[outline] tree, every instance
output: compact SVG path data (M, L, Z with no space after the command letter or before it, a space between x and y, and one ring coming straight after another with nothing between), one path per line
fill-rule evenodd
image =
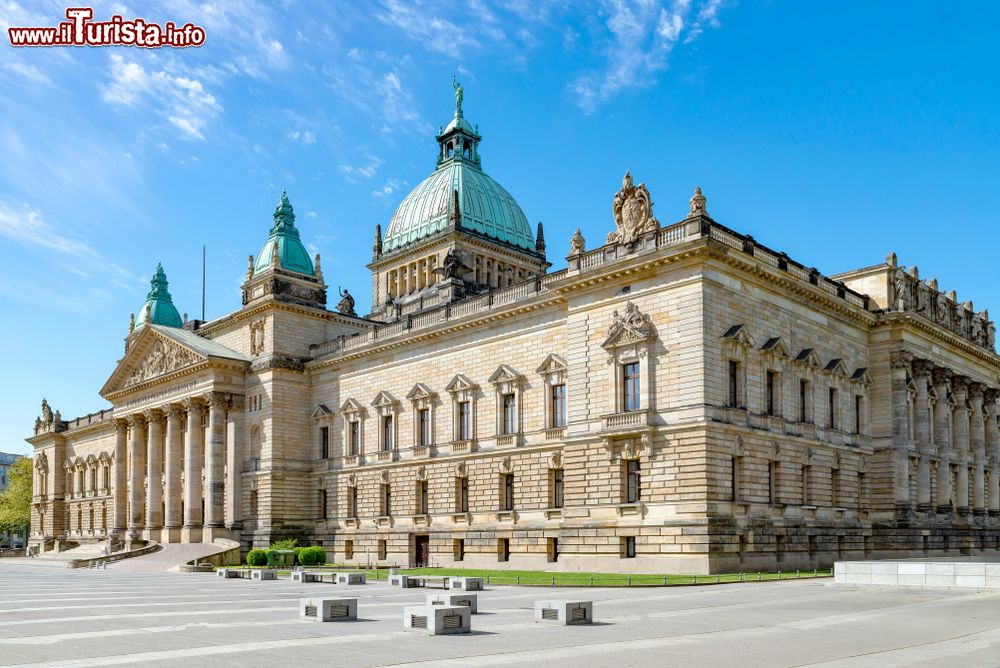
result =
M9 485L7 489L0 493L0 531L19 531L27 528L30 523L30 512L32 497L32 459L27 457L21 457L9 468Z

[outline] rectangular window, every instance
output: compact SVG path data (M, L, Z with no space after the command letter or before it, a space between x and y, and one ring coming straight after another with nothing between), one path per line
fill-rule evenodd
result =
M838 507L839 495L839 469L831 468L830 474L831 476L831 507Z
M829 388L828 395L828 426L832 429L836 429L838 424L838 415L837 404L838 392L836 388Z
M347 512L348 517L357 518L358 514L358 492L357 487L348 487Z
M730 464L731 472L731 486L730 493L731 501L735 502L739 500L739 489L740 485L739 481L740 465L740 458L732 455Z
M811 484L811 466L807 465L803 465L801 470L802 484L802 505L812 505Z
M627 460L625 463L626 474L625 503L635 503L640 501L641 497L641 483L640 464L639 460Z
M772 416L776 415L775 405L776 375L775 371L767 370L766 372L765 403L765 408L767 416Z
M470 401L463 401L458 404L459 419L458 430L458 441L467 441L472 439L472 409Z
M424 515L428 514L428 485L427 481L418 481L416 488L416 498L417 502L416 507L416 514L420 515Z
M377 556L378 560L383 561L387 560L387 541L384 539L379 539L377 542Z
M391 503L391 485L384 483L380 485L381 503L381 516L388 516L392 514Z
M867 508L866 490L866 478L864 473L860 472L857 475L857 510L860 512ZM989 490L989 485L986 486Z
M320 428L320 439L321 459L329 459L329 427L325 426Z
M503 416L502 433L506 435L514 434L517 432L516 419L516 399L515 394L511 393L502 395L502 412Z
M550 469L551 483L551 507L556 508L562 508L564 503L564 473L563 469Z
M855 395L855 407L854 416L855 418L854 433L860 435L862 431L863 395L857 394L859 395Z
M800 379L799 384L799 421L804 423L809 421L811 417L810 405L811 399L811 390L809 381L804 379Z
M319 490L318 501L320 511L319 515L321 519L327 519L328 515L327 508L327 490Z
M778 469L778 463L773 461L768 463L768 481L769 503L773 505L773 504L777 503Z
M733 360L729 360L728 365L728 395L727 406L734 408L738 408L740 404L739 399L739 388L740 362Z
M354 545L353 540L345 540L345 558L348 560L352 560L354 557Z
M514 509L514 474L501 474L501 510L510 511Z
M498 561L503 562L508 562L510 558L510 539L506 538L498 539Z
M622 365L623 396L622 399L622 411L627 412L640 410L640 386L639 365L638 361Z
M560 428L566 426L566 387L562 384L551 386L551 411L550 422L552 428Z
M250 510L252 516L257 516L258 512L258 494L257 490L250 490Z
M349 439L350 455L358 455L360 450L360 423L357 421L351 421L349 424Z
M418 444L421 446L428 446L432 444L431 433L431 428L430 409L426 408L418 410Z
M467 477L461 477L456 479L456 512L469 512L469 485Z
M554 537L547 538L547 557L549 562L558 562L559 550L558 539Z
M453 544L453 556L455 561L459 562L464 561L465 551L464 539L454 539Z
M383 451L389 451L393 450L394 439L393 418L390 414L390 416L384 416L382 420L383 438Z
M635 536L626 536L621 538L621 554L622 558L635 558L636 554L636 543Z

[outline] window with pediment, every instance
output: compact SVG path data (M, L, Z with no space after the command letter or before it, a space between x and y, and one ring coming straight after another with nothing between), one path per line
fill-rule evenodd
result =
M521 420L521 413L523 376L508 365L502 365L489 377L489 382L494 386L496 399L496 412L497 418L496 431L497 435L511 437L519 435L522 431Z
M364 426L366 410L359 402L353 399L347 399L341 407L341 412L344 423L343 441L345 450L345 456L351 457L364 455Z
M771 337L760 347L763 381L762 388L763 392L762 413L768 416L777 417L785 417L785 393L784 389L785 373L785 366L789 358L789 350L782 337Z
M372 406L378 419L378 451L383 452L394 451L397 447L397 438L398 422L396 418L399 411L399 402L386 391L382 391L373 399Z
M825 410L826 414L825 426L830 429L839 430L844 430L843 417L843 398L846 393L846 388L849 371L841 358L832 358L824 368L827 381Z
M614 413L624 413L650 409L650 348L655 338L651 316L641 313L635 303L627 302L623 314L614 311L612 324L602 346L609 354L609 365L612 376L612 386L614 394L612 408Z
M476 440L477 428L476 405L479 387L463 374L457 374L445 388L452 398L453 430L453 442L467 442Z
M543 378L545 429L561 429L567 426L567 410L566 379L567 365L561 356L550 353L536 371Z
M416 447L428 447L434 445L435 408L437 394L423 383L417 383L405 397L411 402L413 415L413 442Z
M723 403L727 408L747 409L746 381L751 349L756 348L756 342L746 326L742 324L734 324L722 336L722 350L723 354L722 365L725 375L725 395Z
M802 423L814 423L815 405L814 389L817 370L822 366L819 358L813 348L806 348L801 350L795 358L798 391L796 395L796 412L798 421Z

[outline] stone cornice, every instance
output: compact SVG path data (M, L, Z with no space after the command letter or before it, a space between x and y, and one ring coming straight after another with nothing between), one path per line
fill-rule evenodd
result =
M888 327L899 326L908 327L929 335L936 340L990 365L996 372L1000 373L1000 356L957 335L926 319L912 312L894 312L885 312L879 315L875 327ZM915 351L915 355L921 356L922 354Z
M211 358L201 362L148 380L109 394L105 398L112 403L117 404L127 397L142 393L158 385L171 383L179 379L191 376L210 369L230 370L241 373L245 372L250 364L234 360L225 360L218 358Z
M244 308L223 316L201 326L194 332L200 335L209 335L222 332L243 321L273 310L278 310L314 318L320 320L331 321L354 326L363 330L372 328L376 323L364 318L347 316L334 311L322 310L280 301L272 298L268 298L251 307Z

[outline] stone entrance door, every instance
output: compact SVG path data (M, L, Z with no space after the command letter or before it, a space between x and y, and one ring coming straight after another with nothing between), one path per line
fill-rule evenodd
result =
M429 536L425 534L413 535L413 551L411 557L411 561L415 567L425 567L430 565L429 548Z

